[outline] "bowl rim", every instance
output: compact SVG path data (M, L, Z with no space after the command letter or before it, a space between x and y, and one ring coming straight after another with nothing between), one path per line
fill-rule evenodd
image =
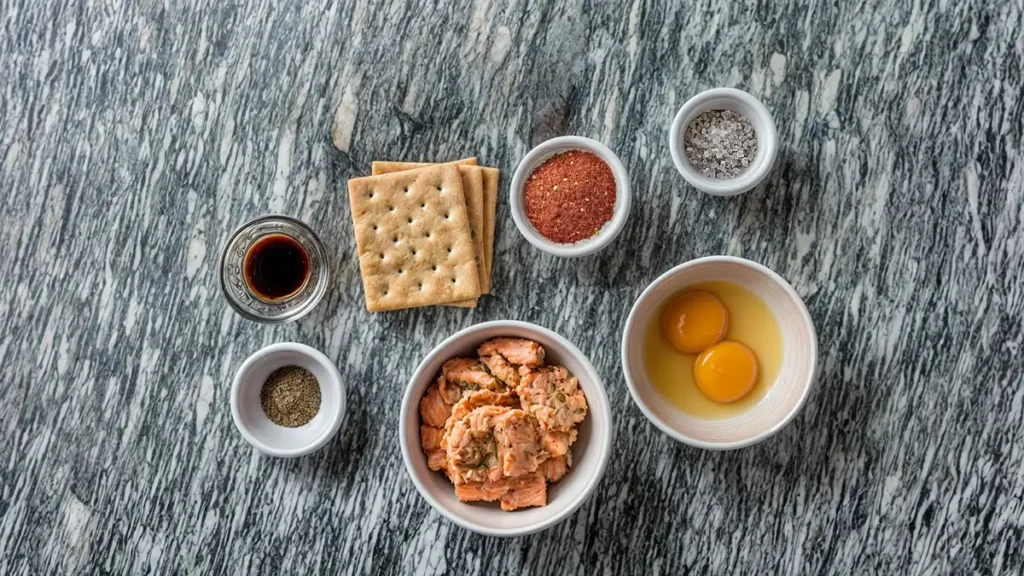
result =
M805 403L819 372L818 353L818 339L814 324L806 305L789 282L769 268L759 263L735 256L720 255L696 258L675 266L658 276L635 300L623 328L620 354L623 374L632 399L647 419L663 432L678 441L698 448L715 451L735 450L759 443L772 436L785 427L800 411ZM801 318L810 331L811 339L810 358L814 367L810 376L804 383L800 398L790 411L773 425L748 438L731 442L710 442L697 439L681 433L670 426L656 415L641 397L634 382L628 363L628 352L630 339L638 336L633 334L637 318L639 305L654 289L686 269L711 262L726 262L741 265L762 273L779 285L796 304Z
M244 439L254 448L266 455L281 458L294 458L311 453L321 448L338 432L347 408L346 390L339 372L334 363L321 352L307 345L294 342L281 342L266 346L249 355L236 372L231 386L230 401L231 415L236 428ZM307 445L293 449L280 449L269 446L254 436L245 424L241 416L239 405L242 382L255 363L265 358L284 352L295 352L310 358L323 367L330 376L329 381L320 385L330 386L336 390L339 399L337 409L326 415L329 420L323 432Z
M591 495L604 475L614 441L614 424L609 403L602 379L585 354L565 338L550 329L528 322L511 320L495 320L475 324L460 330L445 339L433 348L418 365L410 378L403 396L399 416L399 434L400 450L406 471L420 495L433 509L452 522L466 529L484 535L502 537L522 536L542 531L559 523L575 512ZM447 350L456 340L492 327L507 328L519 328L538 332L556 342L578 361L591 373L597 394L597 404L608 424L604 431L594 430L593 438L602 444L596 469L582 489L563 510L537 523L519 528L490 528L461 517L445 508L430 492L414 471L412 459L413 451L407 440L408 430L405 424L412 406L418 406L420 398L412 398L416 383L428 365ZM592 411L595 404L588 398Z
M747 92L733 88L720 87L706 90L695 95L685 102L674 117L669 134L669 145L671 157L677 170L691 186L709 195L727 197L738 195L746 192L758 185L770 172L774 164L778 150L778 136L773 117L767 108L759 99ZM760 146L764 147L765 154L762 162L734 178L721 180L709 178L696 171L685 157L682 134L686 126L696 115L694 110L711 99L723 99L743 104L755 112L753 117L748 119L758 132Z
M597 252L608 246L624 228L631 210L632 196L628 173L618 156L609 148L600 142L583 136L560 136L545 141L532 148L520 161L514 173L510 189L510 206L514 222L520 233L529 243L543 251L558 257L575 258L586 256ZM612 218L600 229L600 234L573 244L559 244L546 239L537 232L527 218L525 212L523 187L529 175L525 172L537 161L553 154L555 148L575 149L594 153L609 165L615 178L617 190L616 203Z

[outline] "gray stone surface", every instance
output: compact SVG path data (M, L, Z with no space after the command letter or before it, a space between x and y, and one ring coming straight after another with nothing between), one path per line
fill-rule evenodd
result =
M1024 305L1024 177L1021 2L858 2L581 2L371 3L322 0L288 3L108 3L8 0L0 2L0 253L0 573L487 573L1020 573L1024 551L1024 363L1021 352ZM549 326L580 346L604 375L616 417L614 456L596 494L568 521L542 534L509 541L473 535L443 520L418 496L402 467L395 429L401 392L415 365L433 345L462 326L505 317ZM631 173L636 198L628 228L608 251L581 261L556 260L533 249L514 230L504 195L499 210L494 292L476 311L436 308L372 315L364 311L344 185L376 159L439 160L474 154L503 170L503 194L519 158L534 144L559 134L590 135L615 149ZM761 261L790 280L809 305L821 338L821 377L804 410L788 428L763 444L733 453L704 452L677 444L650 426L629 398L619 367L619 331L634 298L657 274L687 259L723 252ZM235 433L228 405L229 380L243 358L263 345L287 339L310 343L336 361L349 386L350 410L343 431L320 453L293 462L260 457ZM218 250L234 226L268 211L291 214L312 224L332 250L333 288L313 315L295 324L270 328L238 319L220 296L215 271ZM671 165L665 130L686 98L714 85L741 87L762 98L776 116L782 147L771 181L739 199L714 199L689 188Z

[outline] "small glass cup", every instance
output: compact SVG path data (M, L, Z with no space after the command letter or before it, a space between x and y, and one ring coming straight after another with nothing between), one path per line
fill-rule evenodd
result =
M242 225L230 237L221 254L220 277L222 290L228 302L237 313L249 320L262 323L277 324L294 321L309 313L319 302L326 292L329 281L329 269L326 251L321 241L309 227L300 221L290 217L278 215L269 215L257 218ZM267 300L254 293L245 278L244 265L246 256L250 249L261 239L274 234L282 234L291 237L305 249L309 259L309 271L307 279L299 291L281 300Z

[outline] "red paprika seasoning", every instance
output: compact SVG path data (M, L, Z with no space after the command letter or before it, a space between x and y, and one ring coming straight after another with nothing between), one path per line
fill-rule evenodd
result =
M572 244L591 237L598 233L601 227L612 218L616 199L616 184L611 168L595 154L582 151L569 151L551 157L532 173L525 184L524 198L527 218L538 232L550 241L563 244Z

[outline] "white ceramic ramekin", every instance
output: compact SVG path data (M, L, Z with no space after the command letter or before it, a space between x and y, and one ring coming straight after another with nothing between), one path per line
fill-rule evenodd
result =
M675 117L669 135L670 152L676 168L691 185L708 194L719 196L731 196L743 193L757 186L770 172L776 158L778 147L778 136L774 121L768 109L756 98L746 92L730 88L716 88L699 93L684 104ZM730 110L741 114L751 122L758 140L758 147L755 157L746 170L735 178L727 179L708 178L694 168L687 158L684 147L684 136L686 128L694 118L709 110Z
M230 400L233 421L244 439L262 453L275 457L290 458L308 454L322 447L335 435L342 423L346 407L346 393L340 374L334 364L322 353L306 345L295 343L277 343L261 349L245 360L237 372L232 385ZM321 396L320 410L310 422L300 427L290 428L277 425L268 418L262 409L260 395L264 382L275 369L292 365L304 368L315 376L319 384Z
M548 140L533 148L522 160L515 171L510 189L510 203L513 219L520 232L531 244L544 251L556 256L574 258L592 254L609 245L625 226L631 207L631 193L628 174L620 160L608 147L592 139L576 136L564 136ZM525 184L530 175L550 157L572 150L579 150L595 154L611 167L616 184L616 200L612 219L601 228L597 235L573 244L561 244L553 242L544 237L535 229L526 216L524 193Z
M678 441L700 448L715 450L737 449L763 441L786 426L802 408L817 374L818 346L814 325L806 306L790 284L777 274L763 265L741 258L726 256L712 256L689 261L666 272L645 289L633 306L624 328L621 355L624 376L634 401L648 419L661 430ZM656 315L662 304L678 292L695 283L718 280L732 282L752 292L767 304L778 322L783 341L783 360L775 383L762 400L742 414L726 419L700 419L684 413L670 405L648 380L643 361L644 332L648 322L657 320Z
M553 331L530 323L514 321L493 321L478 324L462 330L437 345L416 368L402 400L399 424L399 433L402 456L409 475L420 494L436 511L462 527L486 535L507 537L524 535L544 530L566 519L590 496L601 479L608 461L613 440L613 425L610 407L601 379L585 355L571 343ZM539 342L546 349L546 364L562 364L576 377L589 405L588 415L578 428L578 439L572 446L573 464L566 476L548 486L548 502L546 506L523 509L512 512L502 511L497 503L463 503L456 498L453 485L443 473L431 471L420 443L420 424L419 403L429 385L434 381L444 362L458 356L475 356L477 347L485 341L498 336L521 337Z

